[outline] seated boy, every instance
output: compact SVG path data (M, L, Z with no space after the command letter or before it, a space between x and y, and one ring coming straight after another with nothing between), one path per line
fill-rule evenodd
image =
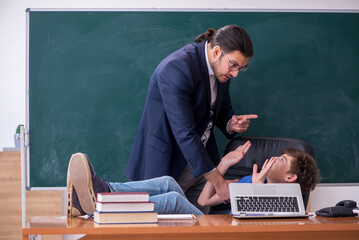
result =
M258 168L255 163L253 167L253 174L249 176L245 176L240 180L236 179L232 182L247 183L299 183L303 194L309 193L310 191L314 189L319 180L319 170L312 156L301 150L290 148L285 149L280 157L273 157L269 160L267 159L264 163L260 172L258 173ZM229 153L221 159L221 161L217 167L218 170L223 176L229 168L240 161L250 148L251 144L248 140L244 145L240 146L235 150ZM210 182L207 182L199 196L198 203L203 206L211 206L220 204L222 202L216 193L213 186ZM238 157L239 154L243 157Z
M204 214L187 200L182 190L175 180L171 177L167 176L141 181L135 181L123 183L116 182L110 183L96 175L90 163L87 155L80 153L72 154L68 168L67 181L68 203L68 216L78 216L88 214L92 215L95 209L96 197L96 193L101 192L149 192L151 201L155 202L155 211L161 214L178 213L189 213L197 215ZM273 157L265 162L260 173L257 173L257 166L254 165L252 176L242 178L240 182L244 182L264 183L266 178L268 183L275 182L297 182L301 185L303 193L308 192L314 188L319 179L319 171L312 157L303 151L292 149L287 149L281 157ZM220 163L217 167L221 174L225 174L229 167L239 162L244 156L250 147L249 141L223 157ZM211 184L208 181L200 195L198 202L202 205L210 206L222 203ZM237 182L237 179L231 182Z

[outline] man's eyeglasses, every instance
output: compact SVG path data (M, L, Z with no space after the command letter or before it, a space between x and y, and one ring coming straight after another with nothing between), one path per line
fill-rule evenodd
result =
M248 65L244 66L241 66L236 63L231 63L230 61L223 50L222 51L229 65L229 69L232 71L236 71L243 72L247 70L248 69Z

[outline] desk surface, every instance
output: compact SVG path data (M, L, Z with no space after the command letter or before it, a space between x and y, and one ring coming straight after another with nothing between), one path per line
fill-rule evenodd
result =
M333 239L339 237L345 239L358 239L359 233L359 217L337 218L311 217L307 219L253 219L241 220L235 219L230 215L204 215L195 220L160 220L158 224L131 224L101 225L95 224L92 219L57 217L36 217L27 222L27 226L22 231L24 239L28 239L28 235L84 234L88 235L82 239L97 239L101 234L101 239L123 239L131 237L131 240L137 239L154 239L159 236L161 240L168 239L218 239L223 240L241 236L247 239L264 239L270 235L277 239L286 238L299 239L305 237L315 237L318 239Z

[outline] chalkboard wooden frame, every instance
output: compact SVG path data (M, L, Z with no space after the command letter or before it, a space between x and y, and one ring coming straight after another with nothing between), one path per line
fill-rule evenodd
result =
M141 30L147 30L139 24L136 28L127 28L127 34L135 39L128 38L124 50L115 48L97 56L104 62L111 53L124 57L117 62L124 65L121 74L113 70L113 66L102 66L104 84L88 90L92 93L110 91L113 86L105 82L120 76L130 80L132 75L125 72L126 69L136 70L144 76L141 81L128 86L131 91L121 92L126 96L118 97L102 95L111 102L133 98L125 104L136 112L110 112L114 109L105 109L103 113L107 119L130 119L120 124L96 122L85 127L75 120L83 116L77 116L76 109L83 109L76 99L72 102L64 97L59 99L73 108L72 116L76 132L71 135L57 132L58 127L70 127L53 124L49 129L46 123L47 115L35 116L44 107L41 103L44 99L34 99L31 94L42 94L52 87L43 82L45 87L32 91L36 85L32 81L35 75L46 75L51 71L60 74L62 70L50 65L44 66L47 60L52 61L50 54L56 54L56 50L63 48L62 57L73 53L63 46L55 45L68 39L60 33L72 28L63 21L60 29L56 29L60 35L54 37L55 32L44 34L43 25L57 23L50 17L45 21L39 21L38 28L34 29L28 21L27 34L27 129L29 133L29 146L27 150L27 185L29 189L39 187L65 187L67 163L73 151L83 151L89 154L96 171L110 181L126 181L121 175L127 160L125 155L129 152L142 109L149 77L161 59L184 44L192 42L195 36L209 27L218 27L232 23L225 18L237 14L243 16L236 23L244 26L251 36L254 44L255 55L250 63L250 69L238 79L233 79L231 89L233 109L238 113L257 113L261 118L252 122L248 135L279 137L291 137L303 139L313 146L323 177L323 182L331 183L335 182L342 183L359 182L359 169L358 148L355 143L359 140L357 123L359 99L354 93L359 87L355 82L358 72L359 60L358 47L351 44L359 39L358 34L351 30L359 27L358 14L348 13L305 13L221 12L162 12L146 11L140 12L110 11L106 12L93 10L79 11L34 11L28 10L28 20L37 13L60 14L70 14L75 19L77 14L87 14L93 20L97 14L121 14L143 18L141 24L148 22L144 15L168 15L168 21L161 21L166 26L152 31L145 31L147 35L141 35ZM55 148L46 153L47 146L63 148L69 140L86 143L64 153L60 160ZM48 44L48 49L34 48L31 41L31 34L43 34L44 43ZM165 37L165 41L153 41L150 49L137 44L156 37ZM227 141L216 130L216 136L220 151L223 152ZM103 27L104 38L102 44L107 44L111 38L111 31ZM101 139L101 143L92 142L88 144L79 136L94 137ZM83 35L71 44L81 46L88 39ZM334 61L333 54L324 51L332 48L343 62ZM95 100L91 106L95 111L86 112L97 116L99 109ZM85 55L85 51L78 54L79 59L86 62L91 56ZM45 95L49 101L58 101L55 90L51 95ZM88 79L95 83L96 72L89 71ZM47 106L49 112L58 119L63 116ZM97 22L80 27L84 33ZM320 37L322 41L318 41L314 35L306 34L307 28ZM99 156L113 163L103 166L105 160L99 161ZM172 18L173 14L186 15L186 18ZM203 15L202 21L196 25L193 21ZM35 53L40 56L38 62L32 60ZM326 31L328 27L336 29L331 34ZM121 147L120 154L111 150ZM81 73L72 69L74 77ZM275 16L284 16L282 23ZM295 23L295 26L286 25L286 21ZM65 87L60 80L57 88ZM122 169L118 170L114 165L119 163ZM296 40L290 39L293 35L299 36ZM87 66L80 65L84 69L93 70ZM123 128L130 131L118 130L121 124ZM193 28L192 32L185 32L189 27ZM62 67L72 68L64 62ZM89 62L93 67L99 62ZM85 93L81 93L83 98L89 97ZM337 19L331 20L331 16L338 16ZM137 52L129 52L137 47ZM330 129L333 124L338 129ZM102 149L94 152L93 148ZM134 89L138 94L132 95ZM302 34L294 35L301 30ZM345 61L350 57L353 61ZM318 66L314 72L313 66ZM67 93L72 91L70 86ZM308 22L303 24L303 19ZM32 125L36 122L40 125Z

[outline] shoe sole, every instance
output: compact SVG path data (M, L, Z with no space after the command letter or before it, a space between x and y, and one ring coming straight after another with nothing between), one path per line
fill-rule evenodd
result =
M67 207L67 216L75 216L75 214L73 212L73 207L72 202L73 196L73 187L71 179L69 172L69 168L68 170L67 175Z
M81 207L85 213L92 215L95 209L96 202L96 198L94 194L91 173L88 161L85 155L80 153L75 153L77 154L73 154L70 160L68 173L70 177L70 184L75 188ZM71 201L72 199L72 193L71 195Z
M67 216L71 217L75 217L83 215L77 208L73 206L73 192L74 188L72 183L69 171L69 169L68 168L67 177L67 212Z

